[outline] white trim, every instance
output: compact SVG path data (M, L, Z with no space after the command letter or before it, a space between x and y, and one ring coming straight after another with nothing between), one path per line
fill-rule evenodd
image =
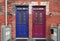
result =
M13 5L21 5L21 2L20 1L18 2L10 3Z
M40 2L40 5L46 6L46 15L50 15L48 14L49 12L49 2L47 1L43 2Z
M30 39L28 38L15 38L18 39Z
M32 6L37 5L38 5L38 2L31 2Z
M5 0L5 17L6 27L7 25L7 0Z
M23 5L29 5L30 2L23 2Z
M12 14L15 15L16 15L15 12L16 11L15 8L16 10L15 6L17 5L21 5L21 2L20 1L18 2L11 3L12 7Z
M29 14L32 14L32 4L30 2L29 7Z
M31 2L29 5L29 14L32 14L32 6L37 5L38 5L38 2Z
M45 38L31 38L34 39L47 39Z

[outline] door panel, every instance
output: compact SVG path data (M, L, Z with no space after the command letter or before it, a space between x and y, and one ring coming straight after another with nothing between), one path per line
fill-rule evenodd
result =
M29 27L28 29L29 26L29 22L28 24L29 20L29 15L28 6L17 6L16 9L16 37L29 37Z
M46 30L46 15L45 6L38 6L40 7L36 6L37 7L33 6L33 8L32 11L33 9L32 14L33 12L32 17L33 24L32 27L33 25L32 30L32 37L35 37L38 38L36 37L45 38L46 32L45 28ZM43 9L42 10L42 8L43 8Z

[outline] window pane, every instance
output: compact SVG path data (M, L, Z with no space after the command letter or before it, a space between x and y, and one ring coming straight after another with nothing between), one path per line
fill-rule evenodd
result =
M42 24L42 13L40 13L40 24Z
M2 6L0 6L0 13L2 13Z
M18 12L19 16L18 15L19 23L20 24L22 24L22 13L20 12Z
M26 24L26 12L24 12L24 24Z
M35 13L35 24L38 24L38 13Z

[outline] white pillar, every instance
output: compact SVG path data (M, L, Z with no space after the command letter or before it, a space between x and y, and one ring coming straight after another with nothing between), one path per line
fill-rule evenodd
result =
M7 0L5 0L5 21L7 27Z

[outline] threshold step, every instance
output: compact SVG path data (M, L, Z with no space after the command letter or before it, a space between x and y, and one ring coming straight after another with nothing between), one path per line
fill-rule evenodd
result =
M16 39L16 41L27 41L27 39Z

